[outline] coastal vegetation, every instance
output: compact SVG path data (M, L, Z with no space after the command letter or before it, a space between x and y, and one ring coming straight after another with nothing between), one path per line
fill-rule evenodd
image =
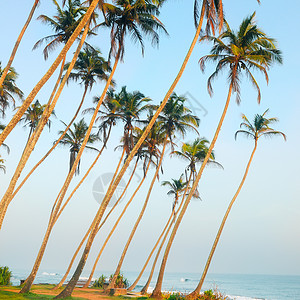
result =
M40 299L44 298L67 299L76 291L76 299L80 299L80 292L75 288L88 260L93 259L93 267L83 287L95 292L92 288L101 289L104 300L111 289L124 289L131 291L136 288L150 261L154 257L148 278L140 292L147 298L177 300L186 299L221 300L227 298L216 291L202 291L203 284L229 214L246 180L260 138L278 136L287 139L284 133L271 127L279 119L266 117L269 110L255 116L252 124L243 113L240 128L234 136L244 135L254 140L254 146L240 184L229 205L216 237L200 280L194 291L188 295L162 293L163 279L169 256L179 229L192 199L202 199L200 181L207 166L217 167L213 172L222 172L224 163L218 160L218 151L214 149L229 110L232 96L236 96L237 105L241 102L241 90L242 76L248 79L257 92L257 103L263 100L257 75L261 73L268 84L270 68L276 63L282 64L282 55L274 38L269 36L258 26L253 13L243 19L237 30L233 29L224 16L223 0L194 0L194 14L196 31L185 58L173 82L160 102L130 84L119 87L115 78L121 64L125 64L127 41L131 40L140 49L143 57L149 41L152 46L158 46L161 39L169 34L159 15L165 0L86 0L52 1L55 13L51 18L45 11L37 19L53 30L52 34L40 38L32 47L36 49L44 44L43 54L45 61L54 53L58 54L50 67L26 97L16 83L23 77L12 66L19 45L40 1L35 0L29 15L6 66L0 65L0 150L19 147L9 141L10 147L3 142L13 133L18 123L22 123L29 131L24 148L0 202L0 231L5 225L6 214L17 193L26 190L29 179L39 169L48 166L44 161L51 158L58 145L69 149L67 169L60 165L55 171L65 175L63 180L56 182L54 173L48 175L58 186L57 196L53 201L40 247L30 273L22 286L8 290L0 289L0 299L7 296L16 299ZM42 262L50 237L55 239L55 225L69 212L66 208L76 193L91 177L92 169L101 165L105 155L109 159L112 176L93 218L86 220L88 229L78 245L61 280L56 286L38 287L33 284ZM213 96L212 82L223 74L227 75L228 91L225 98L222 114L211 139L202 135L202 121L196 110L188 105L189 97L177 93L175 90L196 45L202 46L205 41L212 44L211 51L199 59L199 67L204 73L207 63L215 63L215 69L207 80L208 95ZM121 271L144 219L156 188L164 186L165 193L160 198L172 198L171 209L165 213L164 225L159 232L154 232L155 240L135 281L130 283ZM116 231L123 231L120 222L125 219L135 221L123 243L119 240L120 257L110 257L116 265L114 272L107 278L103 275L93 282L93 277L103 253ZM58 137L49 141L46 154L28 171L29 159L36 156L36 147L45 128L54 125L62 129L58 131ZM79 97L75 94L71 102L61 100L63 91L73 82L80 84L83 88ZM10 285L11 271L6 267L0 267L0 285ZM97 242L96 237L105 235L103 225L110 227L101 247L97 246L97 257L91 258L92 248ZM170 167L165 163L166 159L178 166L178 173L171 178L166 178L163 171ZM101 51L104 41L98 38L105 29L109 31L110 37L107 54ZM149 286L157 264L159 269L154 290L149 294ZM36 96L42 88L48 89L48 100L37 100ZM72 118L68 121L56 118L57 110L63 110ZM128 206L141 205L137 215L129 217ZM0 157L1 176L5 176L7 158ZM52 89L48 83L57 69L58 76ZM127 181L121 195L117 191L123 178ZM121 212L114 208L123 200L127 201ZM3 122L6 114L11 117L6 126ZM76 229L70 228L71 237L76 235ZM92 159L92 163L87 163L88 159L83 159L83 154ZM103 84L99 94L94 90ZM72 277L66 280L74 266ZM137 182L131 179L139 175ZM120 214L113 220L112 214ZM126 192L130 192L130 197L125 197ZM24 168L28 173L24 177ZM45 183L45 191L49 186ZM88 296L82 294L82 299Z

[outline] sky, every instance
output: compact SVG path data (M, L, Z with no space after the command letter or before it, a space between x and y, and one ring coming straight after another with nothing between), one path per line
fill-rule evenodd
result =
M174 242L166 268L166 272L202 272L209 251L225 211L241 180L253 146L253 141L240 137L235 141L234 134L239 127L242 112L252 121L254 114L270 109L269 116L279 117L280 122L273 126L287 134L286 143L280 137L269 140L261 140L244 186L231 212L210 268L210 273L283 274L300 275L300 205L299 201L300 185L298 150L300 146L298 117L300 112L299 91L299 61L296 57L300 44L298 37L300 3L293 1L293 9L286 10L275 1L265 0L259 6L255 0L243 1L224 0L224 8L228 24L235 29L245 17L256 11L257 24L270 36L274 37L283 53L284 65L274 65L269 72L270 81L268 85L260 74L256 74L262 93L262 103L257 105L256 92L244 77L242 84L242 103L238 105L232 100L215 149L216 160L223 165L224 170L212 167L207 168L199 185L201 200L192 200ZM31 269L45 232L51 208L68 171L69 149L59 146L31 178L10 205L0 235L0 265L6 265L13 269ZM167 2L161 10L160 19L166 26L170 36L161 35L159 49L153 48L147 40L144 58L139 47L127 38L124 62L118 66L115 77L118 91L125 84L129 91L139 90L158 104L162 100L178 71L195 32L193 21L193 1L176 0ZM52 232L40 270L64 270L99 207L92 190L102 191L96 182L103 180L112 173L120 156L120 151L114 149L119 143L122 126L114 128L108 147L100 161L65 210ZM214 82L214 95L210 99L206 87L207 78L213 70L213 66L208 66L204 74L200 71L198 59L210 51L210 44L197 44L183 76L175 90L178 95L188 95L188 105L201 119L199 130L201 136L211 140L225 102L228 88L226 76L221 76ZM42 1L19 49L13 65L19 74L17 82L26 97L54 60L60 49L50 54L46 62L43 57L42 48L32 51L33 46L37 40L52 33L50 29L35 18L42 13L53 17L55 11L51 1ZM156 182L147 210L127 255L122 270L135 271L140 269L171 212L172 198L166 195L167 189ZM67 122L71 119L80 100L83 90L79 84L70 83L64 90L55 109L57 118L53 120L50 131L45 129L21 177L25 175L51 146L62 126L60 120ZM130 207L99 262L98 271L113 271L143 203L154 170L151 170L147 181ZM14 43L31 7L31 1L14 0L2 2L0 6L2 13L0 31L1 35L0 60L3 66L7 61ZM0 196L4 194L27 140L28 130L19 125L6 140L12 151L8 156L2 148L0 152L6 162L7 174L0 174ZM90 269L101 245L115 220L138 183L142 173L140 166L125 197L96 239L85 269ZM177 178L183 173L186 166L184 162L167 157L163 163L164 172L159 181ZM90 43L100 48L105 57L109 52L109 32L100 30L97 37L90 39ZM41 103L46 103L57 75L47 83L37 96ZM88 151L83 154L81 165L81 175L85 172L95 157L95 153ZM103 84L97 84L88 95L85 108L92 106L92 97L102 94ZM189 132L184 141L191 141L197 136ZM13 112L9 111L2 123L8 123ZM81 179L78 175L73 181L69 190ZM71 48L67 60L69 61L75 48Z

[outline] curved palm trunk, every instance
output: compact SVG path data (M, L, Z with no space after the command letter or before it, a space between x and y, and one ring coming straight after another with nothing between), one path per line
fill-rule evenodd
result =
M157 240L156 244L155 244L150 253L144 265L137 278L131 286L126 290L131 291L135 288L135 287L139 281L145 270L153 254L159 243L161 239L165 233L171 221L173 216L173 212L172 211L171 215L168 220L162 232Z
M200 294L201 289L206 276L213 256L218 243L224 227L226 221L233 205L243 186L249 170L254 155L257 148L257 140L255 140L255 145L247 165L244 175L236 192L230 203L224 216L221 224L211 250L207 261L201 278L199 283L196 288L191 295L196 295Z
M118 276L121 270L122 265L126 255L127 251L132 240L134 236L138 226L143 216L147 206L154 184L159 172L162 162L165 150L167 143L167 138L166 136L164 143L159 163L158 164L154 175L149 188L144 204L137 220L130 235L122 253L121 257L118 264L112 279L111 280L110 284L108 285L107 289L115 287L115 283Z
M41 159L31 170L26 176L20 184L15 190L10 201L12 200L22 187L24 184L33 173L42 163L51 153L56 147L63 138L71 126L78 115L82 106L84 102L87 91L87 86L84 91L84 93L80 103L73 117L69 123L64 131L59 138L53 145L49 150Z
M98 3L98 0L93 0L83 18L74 31L74 32L54 62L46 73L33 89L28 96L24 101L22 105L6 127L3 131L0 136L0 146L6 138L17 124L36 96L40 90L53 74L58 66L62 61L66 55L72 45L79 35L86 24L88 23L91 16Z
M150 166L151 161L149 160L143 179L141 181L131 197L118 218L109 234L106 239L96 259L89 277L87 281L83 287L85 288L89 287L99 260L107 244L122 218L126 211L128 207L134 198L136 194L139 190L144 182L145 179Z
M34 0L34 3L32 7L28 17L20 33L13 49L11 55L7 64L0 79L0 85L1 87L7 74L11 66L17 51L19 45L28 26L38 5L39 1L40 0Z
M156 120L159 115L165 106L181 77L185 69L191 55L196 44L201 31L202 23L203 23L205 7L202 6L201 14L199 24L197 30L190 47L181 67L175 79L160 105L149 123L145 129L142 135L137 143L128 156L123 166L114 183L111 188L107 191L106 196L103 203L103 207L101 207L99 211L95 217L101 219L106 207L117 187L120 181L125 173L127 168L128 168L129 164L148 135Z
M172 227L173 223L171 223L168 228L158 250L154 260L153 263L148 279L141 291L142 294L146 294L147 292L153 276L155 268L157 262L162 249L165 242L170 231ZM181 209L183 205L186 195L188 191L190 182L192 177L192 171L189 177L188 183L187 185L179 207L175 213L175 211L173 212L172 210L171 218L173 217L175 223L176 216Z
M94 239L97 233L97 230L102 217L108 204L105 196L96 215L93 222L95 222L93 229L91 231L90 235L83 253L78 265L71 279L64 290L60 294L55 297L55 299L58 299L71 296L76 284L83 269L91 247ZM92 118L93 122L95 121L97 112L105 96L117 66L120 58L121 48L119 47L111 73L103 92L95 109L95 112ZM110 190L113 184L114 186L115 180L112 184L109 188ZM65 186L68 186L69 182L66 182ZM90 131L86 134L90 135Z
M60 85L56 94L54 95L56 88L53 91L47 106L43 113L38 125L27 144L17 167L7 190L3 198L2 198L0 206L2 205L3 209L0 218L0 229L1 229L3 221L15 187L18 179L28 160L40 136L52 113L60 95L63 89L69 75L77 59L78 55L87 35L89 27L89 22L85 29L79 44L74 55L69 67ZM52 96L55 98L52 100ZM62 61L64 62L65 57Z
M65 274L61 280L54 288L54 290L56 290L62 286L66 279L77 256L80 250L90 233L94 225L94 221L93 221L85 235L76 250L72 258ZM99 227L98 232L105 223L109 216L115 208L124 195L127 189L135 171L136 170L137 162L131 176L128 182L119 198L109 212ZM73 195L77 187L76 187L71 194L62 208L59 212L56 218L56 221L60 215L65 207L67 202L68 202ZM119 169L121 162L122 162L125 151L123 151L123 153L119 161L119 163L116 169L115 174L112 179L112 181L114 180L115 176Z
M164 255L160 269L156 285L151 297L156 298L160 298L162 297L161 293L163 277L169 253L174 240L176 234L180 224L186 211L190 201L198 185L198 183L202 175L204 169L209 159L217 139L223 123L230 101L231 96L232 92L232 82L230 85L226 103L218 125L213 139L211 143L206 156L202 164L187 198L186 199L182 209L177 219L166 247Z
M157 118L163 109L181 77L185 69L191 55L196 44L201 31L202 23L203 23L205 7L202 6L201 14L199 24L197 30L187 54L181 67L173 83L167 93L164 99L146 128L143 134L127 158L120 172L111 188L107 191L106 196L103 200L102 204L99 209L95 217L96 223L100 223L101 219L110 200L118 185L130 163L136 153L149 133L155 122ZM55 298L57 299L71 295L82 271L89 253L90 249L92 243L96 233L94 228L90 236L83 254L81 259L75 272L71 280L64 291Z
M33 137L33 142L36 143L41 133L43 128L47 122L51 114L60 95L68 77L75 63L81 48L87 35L89 27L89 22L85 29L80 42L77 48L73 58L60 86L49 108L45 110L47 115L43 115ZM56 219L52 218L52 213L51 215L44 239L35 262L32 270L29 276L26 280L25 284L19 293L27 293L30 289L40 265L45 249L53 227ZM27 160L25 162L27 161L32 150L35 144L30 144L30 148L24 155ZM75 161L77 164L73 166L75 173L75 168L77 167L78 161L78 155ZM25 164L23 163L21 167L24 168Z

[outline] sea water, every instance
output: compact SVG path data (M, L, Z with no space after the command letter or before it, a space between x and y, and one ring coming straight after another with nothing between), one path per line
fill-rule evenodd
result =
M300 300L300 276L265 275L225 274L208 274L204 283L203 290L216 289L231 300L291 300ZM163 291L186 293L192 292L200 280L200 274L190 273L166 273L164 277L163 287ZM55 272L47 270L38 272L35 283L44 283L55 284L59 282L63 275L63 272ZM12 285L19 285L21 279L25 279L29 272L18 270L12 270L13 275L12 280ZM137 272L122 272L131 284L136 278L138 274ZM147 280L147 273L141 279L135 290L140 290ZM88 272L83 272L81 279L87 279L89 274ZM149 290L153 289L156 281L152 280ZM96 272L95 278L99 277L102 273ZM113 272L103 272L107 276Z

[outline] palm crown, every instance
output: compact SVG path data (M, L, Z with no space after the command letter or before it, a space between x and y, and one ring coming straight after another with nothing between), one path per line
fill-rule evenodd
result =
M3 83L0 87L0 112L4 118L5 114L5 110L10 106L11 103L15 107L15 96L22 100L23 96L23 92L16 86L16 79L18 78L18 74L13 67L11 67L8 72L5 78ZM1 67L1 61L0 64L0 78L4 70Z
M209 35L203 36L201 40L211 40L214 44L210 54L203 57L198 61L203 72L207 61L212 61L217 62L216 70L214 72L208 79L208 90L211 96L213 92L212 86L212 82L221 72L225 67L229 67L228 79L236 95L237 102L240 103L240 84L242 72L244 71L258 92L258 103L261 99L261 95L259 86L252 73L252 70L262 71L268 83L268 77L267 70L274 61L282 63L281 51L276 48L275 40L266 36L266 35L262 30L258 28L254 21L255 13L243 20L237 32L232 31L227 22L225 22L225 30L218 38Z
M55 32L55 34L47 36L37 41L33 48L34 49L40 46L43 42L47 43L43 51L45 60L47 59L50 51L54 50L59 44L67 42L80 22L87 8L82 6L80 0L68 0L67 10L63 10L59 5L56 0L52 0L52 1L56 7L57 14L52 18L45 15L39 15L38 19L47 24L51 26Z
M88 129L88 125L85 123L84 119L81 119L78 123L74 123L73 125L74 127L74 131L70 128L63 138L59 143L63 145L71 147L70 148L70 167L69 169L71 170L75 160L78 152L85 137L86 133ZM99 140L99 138L97 134L90 134L89 138L87 143L90 144L85 147L85 148L97 151L99 150L95 148L90 146ZM80 162L76 170L76 174L79 174L79 170ZM64 132L60 130L59 134L61 135ZM65 123L63 124L67 126Z
M248 137L252 138L256 141L262 136L266 137L270 137L280 135L286 140L286 136L283 132L274 130L274 129L269 126L277 121L278 123L278 119L273 117L274 118L266 118L266 114L267 114L269 110L267 109L262 115L258 114L256 114L252 124L243 113L242 117L243 121L240 125L240 127L244 129L242 129L237 131L235 135L235 139L240 132Z
M144 44L142 34L143 33L151 38L153 45L158 45L159 37L157 30L161 30L167 33L165 27L157 17L159 14L158 6L152 3L154 1L144 0L116 0L114 5L110 4L106 4L106 21L100 24L99 26L105 26L111 28L111 46L110 55L114 55L119 54L121 59L123 58L125 50L124 43L125 34L129 33L133 41L139 43L142 49L142 53L144 53Z

